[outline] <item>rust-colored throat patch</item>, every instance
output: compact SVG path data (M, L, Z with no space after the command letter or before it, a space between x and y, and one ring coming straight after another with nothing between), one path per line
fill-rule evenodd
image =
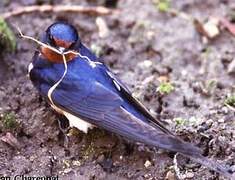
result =
M59 54L56 52L46 47L41 47L41 52L44 57L51 62L56 63L63 63L63 56L60 54ZM76 57L76 54L75 54L71 52L72 53L65 54L65 57L67 62L70 61Z

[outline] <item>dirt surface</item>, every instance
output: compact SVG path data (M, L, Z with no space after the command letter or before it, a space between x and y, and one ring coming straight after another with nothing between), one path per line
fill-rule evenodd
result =
M235 83L234 73L228 73L228 65L234 61L235 49L235 38L225 30L221 31L219 36L204 43L201 36L196 30L192 22L181 17L167 13L159 12L152 1L119 0L115 7L120 10L119 14L115 14L102 17L109 29L107 37L100 37L98 28L96 24L96 17L82 14L56 13L31 13L9 18L8 22L14 27L18 26L26 34L37 38L49 25L57 20L66 20L75 25L83 42L101 56L106 64L123 80L134 93L155 116L168 123L168 128L184 139L192 142L202 148L207 156L225 164L235 170L235 112L223 104L228 95L234 93ZM6 143L0 140L0 175L9 175L24 174L29 176L34 175L59 175L60 179L162 179L174 180L173 153L146 147L142 145L135 145L107 132L100 129L91 130L87 135L74 129L70 132L69 141L66 147L56 121L59 117L40 97L27 76L27 66L30 62L36 47L33 43L17 38L17 53L9 55L5 54L1 57L0 76L0 111L1 115L0 130L0 137L6 137L6 132L11 132L18 142ZM221 17L227 15L235 6L233 0L197 0L188 0L186 1L172 1L171 7L196 18L202 22L211 16ZM6 12L19 6L41 4L80 4L86 6L105 5L104 1L91 0L87 1L45 0L14 0L0 2L0 12ZM178 156L178 163L181 174L190 179L226 179L193 162ZM163 79L167 79L174 85L174 90L167 95L162 96L155 92ZM3 124L4 118L10 114L10 119L15 119L15 126L8 129Z

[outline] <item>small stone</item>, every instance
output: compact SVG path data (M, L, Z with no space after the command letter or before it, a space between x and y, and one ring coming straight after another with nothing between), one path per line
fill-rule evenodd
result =
M228 107L224 106L222 109L222 111L224 114L228 114L229 110Z
M210 18L203 26L203 28L207 36L208 37L212 39L213 38L214 38L219 35L220 31L219 33L219 29L218 26L219 22L217 18Z
M98 27L99 31L99 36L102 38L108 37L109 33L109 29L106 22L103 18L99 17L96 18L96 23Z
M63 172L66 174L70 173L72 170L72 168L67 168L66 170L65 168Z
M129 178L129 179L133 177L134 176L133 172L127 172L127 178Z
M173 171L168 171L166 175L165 180L176 180L175 173L171 172Z
M231 150L234 152L235 152L235 144L232 144ZM234 167L235 169L235 164Z
M20 149L21 147L21 145L17 138L11 133L9 132L7 132L6 135L5 135L1 137L0 136L0 140L6 143L12 147L16 149Z
M104 161L105 157L103 154L99 156L98 155L97 161L98 163L102 163Z
M223 136L219 136L218 139L220 142L226 142L226 138Z
M181 72L182 77L183 76L187 76L188 72L187 70L183 69Z
M224 119L222 118L217 121L220 123L224 123Z
M234 74L235 72L235 59L233 59L233 60L228 66L228 71L227 69L228 74Z
M213 109L209 111L209 114L212 115L217 114L217 110Z
M190 172L187 172L185 175L186 178L192 179L194 177L194 173Z
M204 36L202 38L202 43L204 44L208 44L209 42L208 38Z
M70 167L70 163L69 160L63 160L63 163L65 168L69 168Z
M81 162L77 160L76 160L71 163L75 166L81 166Z
M155 33L153 32L155 31L148 31L146 34L147 39L150 40L153 38L154 38Z
M37 156L33 155L29 157L29 159L32 163L36 158L36 157Z
M145 174L144 177L149 180L152 180L153 178L152 179L151 174Z
M235 165L234 165L230 167L231 171L234 172L235 172Z
M151 166L152 164L148 159L144 164L145 167L147 168Z
M153 64L152 61L148 60L145 60L141 62L136 65L144 69L146 68L150 68Z
M209 126L211 126L213 124L213 120L212 119L208 119L205 123Z

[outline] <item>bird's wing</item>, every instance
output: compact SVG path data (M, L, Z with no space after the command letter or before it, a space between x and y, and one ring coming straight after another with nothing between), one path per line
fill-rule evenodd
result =
M202 152L199 148L189 143L185 142L174 136L165 132L158 126L154 127L147 123L139 119L125 109L122 105L123 99L121 98L115 93L104 86L98 82L94 82L90 88L89 95L82 96L83 93L78 91L80 90L75 88L75 89L68 91L59 87L54 91L53 96L54 103L63 110L88 122L102 128L127 138L134 141L141 142L148 145L180 153L208 167L229 177L232 175L228 172L228 169L221 165L202 156Z
M88 83L87 82L87 86L85 85L86 81L82 86L81 83L80 83L70 87L69 90L61 87L66 87L66 85L63 85L63 80L62 82L55 90L52 95L53 102L58 105L71 111L77 115L81 115L89 118L96 117L105 113L113 110L113 109L118 107L122 105L123 100L117 94L100 83L96 81ZM98 117L101 118L103 117Z
M164 127L164 126L160 121L153 117L140 101L139 101L135 98L127 87L116 77L115 76L112 72L107 69L106 71L108 75L113 81L118 90L119 90L126 99L127 100L140 112L146 117L153 126L160 128L166 133L171 134L173 135L174 134Z
M199 149L188 143L184 142L173 136L164 132L161 128L157 128L152 126L145 122L139 119L129 112L122 106L123 100L120 96L100 83L95 81L89 89L89 94L87 95L81 96L83 93L80 88L71 89L68 91L59 87L64 87L59 85L52 95L52 98L55 105L61 109L90 123L125 137L138 142L142 142L149 145L169 150L188 154L193 155L201 153Z

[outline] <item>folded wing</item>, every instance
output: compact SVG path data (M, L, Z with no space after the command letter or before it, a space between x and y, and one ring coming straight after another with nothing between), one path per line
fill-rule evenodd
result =
M52 94L52 98L54 102L58 107L95 125L99 127L102 127L107 130L113 132L130 139L138 142L142 142L149 145L154 146L172 151L180 152L181 153L191 155L201 154L200 149L195 147L189 143L184 142L174 136L164 132L161 127L157 128L152 126L136 117L129 112L122 106L123 100L120 96L98 82L93 82L93 84L89 91L91 93L81 98L81 89L74 90L70 90L70 93L58 87Z

